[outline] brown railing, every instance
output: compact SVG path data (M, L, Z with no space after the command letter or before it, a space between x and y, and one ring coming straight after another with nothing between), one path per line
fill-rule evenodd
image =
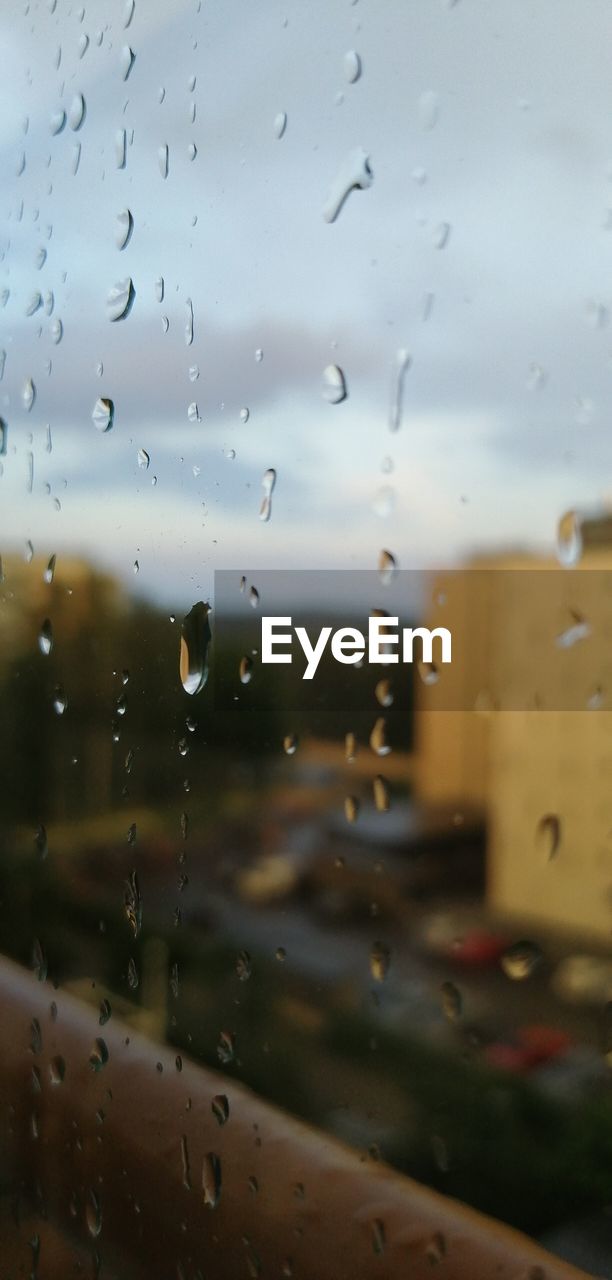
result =
M42 1280L92 1272L102 1277L195 1280L293 1276L305 1280L432 1280L575 1280L584 1274L552 1257L523 1236L370 1161L264 1103L233 1081L176 1056L113 1018L102 1027L96 1010L42 982L7 961L0 964L2 1170L4 1194L0 1225L7 1274L24 1274L27 1267Z

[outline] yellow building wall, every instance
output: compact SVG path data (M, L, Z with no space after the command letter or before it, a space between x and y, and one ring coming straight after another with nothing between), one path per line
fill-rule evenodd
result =
M488 828L487 900L497 911L598 935L602 940L611 941L612 910L612 712L602 710L589 712L497 712L491 725L489 789L487 806ZM556 853L550 857L551 842L539 824L548 814L560 818L560 838Z
M470 639L453 671L441 673L439 703L461 690L471 699L480 688L482 705L542 707L536 710L431 711L432 690L424 689L418 700L416 735L418 796L426 803L480 806L487 824L487 903L494 911L593 935L612 944L612 590L602 591L602 578L588 569L612 569L612 552L608 547L588 552L578 570L561 571L554 562L517 557L479 561L454 578L452 590L446 593L445 614L433 606L427 620L462 631ZM555 642L572 621L572 612L581 614L591 626L591 635L566 650ZM557 852L550 858L550 830L541 831L541 820L548 815L559 819L560 837ZM561 706L569 691L576 694L581 711L546 710ZM504 578L503 569L528 569L527 576ZM488 576L472 572L473 568L497 570ZM541 655L539 665L532 660L535 651Z

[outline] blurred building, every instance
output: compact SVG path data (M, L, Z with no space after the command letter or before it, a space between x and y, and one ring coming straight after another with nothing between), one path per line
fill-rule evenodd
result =
M612 929L612 523L608 517L585 525L585 549L577 567L563 570L556 562L519 555L475 560L467 568L436 581L429 620L452 628L454 662L441 670L438 684L420 688L416 723L417 787L421 799L427 803L479 807L487 824L487 904L496 912L610 940Z

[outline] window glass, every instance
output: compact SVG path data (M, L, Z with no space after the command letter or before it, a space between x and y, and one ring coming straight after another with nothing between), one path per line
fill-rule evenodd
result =
M305 1122L315 1164L331 1134L374 1180L381 1164L521 1231L588 1272L611 1276L612 816L610 431L611 8L599 0L582 9L570 0L263 0L111 0L103 5L30 0L0 7L0 135L3 163L0 244L0 681L1 708L0 1019L6 1029L0 1214L10 1267L107 1268L107 1275L269 1275L274 1221L292 1238L279 1254L286 1275L314 1275L323 1240L310 1169L279 1138L275 1180L258 1164L277 1113ZM419 640L411 666L340 662L329 647L312 680L302 680L303 665L262 662L262 618L290 617L295 626L365 629L385 613L407 624L448 627L458 648L449 668ZM233 1175L232 1128L243 1084L255 1092L252 1167ZM364 1207L363 1273L390 1254L391 1223ZM453 1250L426 1232L420 1259L453 1267ZM207 1210L204 1262L190 1244L196 1203ZM225 1229L233 1241L229 1263L213 1252Z

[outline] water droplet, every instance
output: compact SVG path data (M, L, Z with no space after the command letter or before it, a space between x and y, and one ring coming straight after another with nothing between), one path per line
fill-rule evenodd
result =
M390 950L386 945L379 941L373 944L370 953L370 972L373 979L378 982L384 981L387 977L390 966Z
M132 307L135 295L132 279L128 277L116 283L108 293L106 305L107 318L114 322L127 317Z
M290 756L294 755L297 750L298 744L298 738L296 734L290 733L283 738L283 749L285 753Z
M60 1055L56 1055L51 1061L49 1065L49 1075L52 1085L56 1086L61 1084L65 1077L66 1066L64 1058Z
M371 1231L372 1247L375 1254L380 1255L384 1254L386 1241L384 1223L379 1219L375 1219L371 1225Z
M142 924L142 901L139 886L137 872L133 869L129 878L125 881L124 894L124 908L127 920L135 940L139 935Z
M88 48L90 43L89 38L86 33L82 33L79 38L78 43L78 54L79 58L83 58Z
M259 512L260 520L267 522L270 518L272 510L272 495L276 482L276 472L274 468L270 468L265 471L262 480L263 496Z
M377 775L373 781L373 792L375 807L378 812L387 812L390 808L390 794L388 785L385 779L382 775Z
M4 419L0 418L0 456L6 455L8 438L8 426Z
M95 1239L100 1235L102 1223L101 1209L99 1200L95 1192L91 1189L87 1199L85 1213L87 1227L91 1236Z
M543 959L541 950L536 944L530 941L520 941L513 944L506 950L501 958L501 966L506 976L515 981L520 981L529 978Z
M58 135L64 128L66 121L66 115L63 109L59 109L50 116L50 131L53 136Z
M39 939L35 937L32 948L31 967L36 976L38 981L42 982L46 980L48 972L48 964L46 956Z
M46 618L43 622L38 638L39 649L43 655L48 656L51 652L54 642L52 625L50 619Z
M280 140L285 134L287 123L287 116L285 112L279 112L274 119L274 135L276 139Z
M42 1052L43 1046L42 1033L40 1024L37 1018L33 1018L30 1025L30 1049L33 1054L38 1054Z
M150 464L150 458L147 452L143 449L139 449L137 455L137 460L139 469L147 470Z
M170 968L169 982L171 993L174 999L178 999L179 993L179 975L178 964L174 963Z
M443 1261L447 1250L445 1236L440 1232L436 1232L432 1240L426 1245L425 1254L429 1264L433 1266L438 1265ZM447 0L447 7L451 7L455 0ZM536 1280L535 1276L527 1276L525 1280ZM543 1274L540 1280L544 1280Z
M26 306L25 311L26 316L29 317L35 314L38 309L42 308L43 300L39 291L35 291L31 295Z
M397 572L397 562L395 556L389 551L384 549L380 551L378 561L378 572L380 580L387 587L393 580Z
M555 641L556 647L562 649L569 649L579 642L587 638L591 635L591 627L584 617L578 612L574 610L570 610L570 615L572 619L572 623L556 636Z
M156 279L154 287L155 294L156 300L159 304L163 301L164 295L164 280L161 276Z
M348 83L354 83L361 77L362 66L359 54L355 50L350 50L344 55L343 66L345 78Z
M89 1064L92 1069L97 1072L108 1062L109 1054L106 1042L101 1038L95 1038L89 1057Z
M263 360L263 351L261 348L257 348L255 352L255 359L256 363L261 363Z
M439 114L439 96L432 90L426 90L420 95L417 107L418 119L421 129L428 131L432 130L438 122Z
M386 519L390 517L395 509L396 501L396 493L392 486L387 485L380 488L375 495L372 504L372 511L381 519Z
M186 310L185 327L184 332L186 345L190 346L193 342L194 332L194 322L193 307L191 299L189 297L186 301Z
M204 1157L202 1173L202 1184L204 1204L211 1208L215 1208L218 1204L221 1192L221 1166L219 1158L213 1153L209 1153Z
M252 970L251 956L247 951L241 950L238 954L236 961L236 972L239 980L244 982L250 978Z
M104 433L112 428L114 421L114 402L106 397L101 397L97 399L92 412L92 420L97 430Z
M546 372L542 366L536 362L530 362L526 384L528 389L531 391L539 390L545 386L547 378Z
M240 411L240 420L244 425L249 421L250 413L248 407L243 407Z
M576 411L575 420L578 425L583 426L588 426L591 422L595 411L595 407L594 403L590 397L578 396L575 399Z
M351 151L340 167L331 188L328 200L323 211L323 215L326 222L331 223L336 220L348 196L353 189L367 189L372 185L373 175L368 154L359 146Z
M125 0L123 15L123 27L127 30L132 20L135 9L135 0Z
M579 562L582 556L583 546L580 516L574 510L569 510L560 519L557 531L557 557L561 565L565 567L573 567Z
M188 1152L187 1139L186 1135L181 1136L181 1152L182 1174L182 1179L183 1187L190 1192L192 1186L191 1182L190 1165Z
M447 222L441 222L434 228L433 235L433 244L436 249L440 250L446 247L451 233L451 225Z
M66 695L61 685L57 685L54 692L53 703L54 712L59 716L63 716L67 709L68 703Z
M129 45L124 45L121 50L120 57L120 65L122 77L124 81L127 81L135 60L135 54Z
M59 344L63 335L63 325L60 318L56 317L51 323L50 328L50 335L54 344Z
M101 1002L99 1008L99 1025L102 1026L108 1022L112 1013L111 1005L108 999L104 998Z
M158 164L160 173L163 179L167 179L169 168L169 150L167 144L163 144L158 149Z
M403 396L405 376L411 365L411 358L408 351L402 348L397 353L392 382L392 390L389 417L389 428L392 432L400 429L402 418Z
M77 142L72 146L71 159L71 169L73 176L77 173L79 166L81 154L81 142Z
M128 962L127 977L128 986L130 990L136 990L139 985L139 977L137 968L133 957L130 957Z
M235 1039L233 1034L228 1031L221 1031L219 1037L217 1044L217 1055L222 1064L227 1065L234 1060L235 1052Z
M256 609L259 604L259 593L255 587L251 586L249 593L249 603L252 608Z
M345 377L341 368L337 365L330 364L325 369L323 373L322 392L324 399L329 403L334 405L343 402L347 397L347 389Z
M219 1094L212 1098L211 1108L214 1115L220 1126L223 1126L227 1121L229 1117L229 1102L227 1096L223 1094Z
M439 671L435 662L427 662L420 659L417 664L417 668L420 678L425 686L432 686L438 683L439 679Z
M123 250L127 245L131 237L133 229L133 218L130 209L126 208L116 216L115 231L115 244L119 250Z
M253 662L249 655L244 655L240 661L239 670L239 674L240 682L245 685L251 682L253 671Z
M77 93L73 98L67 116L69 127L74 131L78 131L84 120L86 112L86 106L84 98L81 93Z
M189 695L195 695L202 690L206 682L208 674L207 655L208 647L212 637L209 622L210 607L207 603L197 602L183 620L181 631L180 654L179 668L181 681L184 689Z
M384 678L377 683L375 690L375 695L377 700L381 706L386 708L392 705L394 700L392 689L392 685L390 679Z
M444 981L441 986L441 997L442 1009L445 1016L450 1022L455 1022L461 1017L462 1011L462 998L459 990L453 982L449 981Z
M45 860L48 855L48 840L46 830L43 824L39 824L36 830L34 838L34 845L41 860Z
M386 722L383 717L379 717L376 721L372 730L369 741L371 748L377 756L381 757L390 753L391 749L386 740Z
M344 811L346 819L350 824L354 824L357 820L360 806L359 801L355 796L350 795L345 798L344 805Z
M196 423L201 421L201 416L200 418L197 402L193 402L188 405L187 414L188 420L192 423Z
M548 861L552 860L558 852L561 841L561 820L557 814L549 813L542 816L539 820L536 829L536 842L538 847L545 855Z
M115 152L115 164L118 169L124 169L126 165L127 145L126 129L118 129L115 134L115 140L114 144Z
M32 408L36 397L36 389L31 376L25 380L22 390L22 402L25 410L29 412Z
M355 760L357 752L357 744L356 735L352 732L348 732L345 736L345 758L348 763L353 763Z

